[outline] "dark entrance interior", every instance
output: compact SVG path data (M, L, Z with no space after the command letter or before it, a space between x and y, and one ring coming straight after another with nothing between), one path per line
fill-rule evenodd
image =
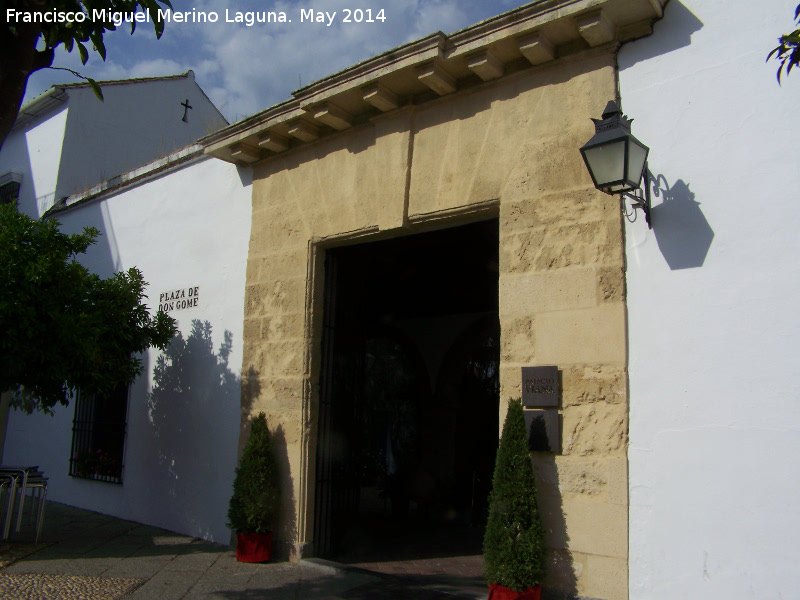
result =
M479 554L498 439L499 367L498 268L498 221L490 220L442 230L329 250L326 257L326 287L316 475L315 540L317 555L352 563Z

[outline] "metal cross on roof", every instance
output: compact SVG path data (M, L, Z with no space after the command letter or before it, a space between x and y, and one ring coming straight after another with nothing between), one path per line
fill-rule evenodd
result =
M183 104L182 102L181 104L184 108L184 114L182 120L184 122L188 122L188 110L193 108L188 102L188 97Z

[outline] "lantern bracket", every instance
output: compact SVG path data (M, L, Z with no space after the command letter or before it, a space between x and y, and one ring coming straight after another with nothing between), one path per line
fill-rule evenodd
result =
M632 211L630 213L626 211L623 203L623 212L630 223L636 221L636 209L641 209L644 214L648 228L652 229L651 214L651 202L649 172L647 162L645 162L643 173L643 181L644 193L640 187L632 191L621 192L621 197L628 198L631 202Z

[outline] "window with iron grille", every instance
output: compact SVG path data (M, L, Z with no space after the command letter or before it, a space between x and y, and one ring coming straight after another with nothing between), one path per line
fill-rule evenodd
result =
M120 386L110 394L102 396L77 392L74 404L75 408L69 476L90 479L112 483L122 483L124 450L125 446L128 386Z

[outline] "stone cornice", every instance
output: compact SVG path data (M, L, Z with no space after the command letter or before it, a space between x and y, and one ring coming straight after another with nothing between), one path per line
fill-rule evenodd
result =
M252 164L366 121L377 115L411 104L417 104L489 81L523 69L614 42L620 43L648 35L654 21L662 17L666 0L539 0L448 35L438 32L371 58L293 92L293 98L219 131L201 140L207 154L236 164Z

